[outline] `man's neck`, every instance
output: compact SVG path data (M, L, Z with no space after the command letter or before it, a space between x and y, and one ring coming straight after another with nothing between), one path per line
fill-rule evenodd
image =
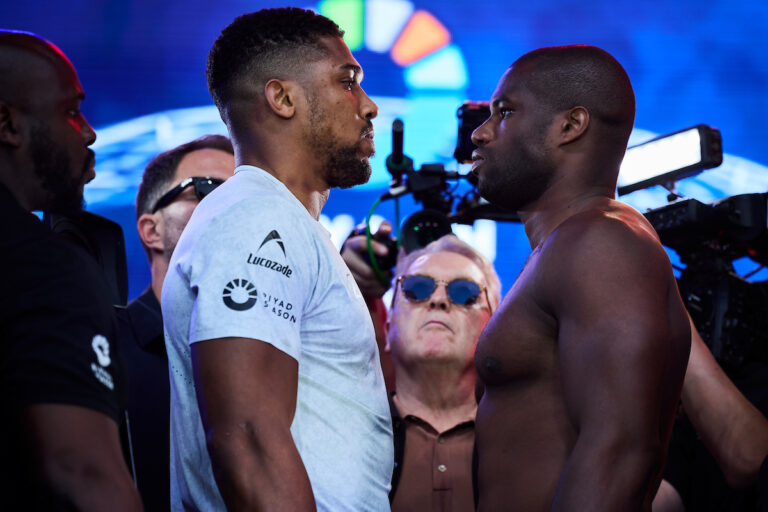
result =
M251 165L259 168L270 174L283 184L304 206L312 217L318 220L322 210L329 196L329 188L315 162L307 165L303 154L297 152L293 154L285 154L281 153L279 158L270 159L253 154L242 154L236 155L236 165Z
M162 287L169 265L169 261L161 254L156 254L150 263L151 277L151 286L153 293L160 304Z
M17 174L11 174L9 179L7 173L0 173L0 183L11 195L19 206L28 212L35 210L41 210L39 202L39 190L37 193L31 188L27 177L17 170Z
M577 193L561 189L551 188L538 200L518 212L523 223L530 245L534 250L544 242L549 236L562 222L575 215L588 210L608 208L613 201L613 192L596 188Z
M474 420L477 407L474 391L476 375L472 366L461 372L450 370L412 368L408 370L398 365L396 369L396 398L395 403L401 415L413 415L425 421L441 433L465 421Z

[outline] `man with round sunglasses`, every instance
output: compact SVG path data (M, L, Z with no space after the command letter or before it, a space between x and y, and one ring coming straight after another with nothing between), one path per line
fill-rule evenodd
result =
M395 390L390 397L396 464L393 474L390 500L393 511L431 510L445 512L474 510L472 482L472 452L474 440L474 420L476 411L474 353L479 336L499 302L500 282L490 261L470 246L449 234L421 249L400 257L394 272L393 298L386 329L386 351L391 357L395 372Z
M439 285L445 286L450 302L456 305L471 306L475 304L484 297L490 311L492 309L488 300L486 287L467 279L455 279L451 281L436 280L426 275L401 275L396 282L395 289L399 285L405 297L411 302L424 302L432 296Z
M118 346L124 361L128 378L128 399L127 406L134 471L139 492L147 510L168 510L170 505L169 442L169 420L170 396L167 355L164 341L160 297L170 258L181 234L195 208L204 197L232 175L235 167L232 144L224 135L207 135L158 154L146 165L136 199L137 231L149 259L151 282L147 289L126 307L118 310L119 329Z

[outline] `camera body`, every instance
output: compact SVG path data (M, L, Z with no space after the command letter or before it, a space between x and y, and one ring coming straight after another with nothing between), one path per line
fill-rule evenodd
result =
M677 281L682 299L703 339L723 368L729 373L737 372L745 362L758 360L768 362L768 318L764 313L768 308L768 282L749 282L735 273L732 261L745 256L761 264L768 264L768 228L766 223L767 193L755 193L732 196L707 204L691 199L681 200L647 212L646 217L656 230L663 244L675 250L686 265Z
M423 208L404 221L401 230L401 244L407 254L451 232L451 223L472 224L478 219L486 219L502 221L520 221L516 213L490 204L479 196L474 175L445 170L443 164L435 163L423 164L419 170L414 170L412 160L402 154L403 124L399 119L393 122L393 152L386 160L388 170L392 176L392 188L380 199L393 199L409 192ZM473 152L476 148L471 139L472 133L491 116L489 102L466 101L457 109L458 127L457 144L453 155L459 163L471 162ZM449 186L449 181L457 181L465 178L471 185L471 189L462 194L455 193L456 187Z
M466 101L457 109L457 117L459 121L458 132L457 145L454 152L454 158L460 163L468 163L472 161L472 153L477 147L471 140L472 133L490 117L490 106L488 102Z

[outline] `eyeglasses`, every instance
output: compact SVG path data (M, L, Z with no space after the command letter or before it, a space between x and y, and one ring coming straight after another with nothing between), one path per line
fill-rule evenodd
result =
M422 302L428 300L433 294L439 284L445 285L449 299L452 303L463 306L471 306L476 304L481 293L485 292L487 304L492 313L487 287L481 285L473 281L466 279L456 279L451 281L437 280L425 275L402 275L397 278L396 285L399 284L406 299L412 302Z
M198 200L202 200L207 195L224 182L224 180L208 177L191 177L185 179L175 187L171 189L162 196L159 199L152 210L152 213L156 213L160 209L166 206L175 200L188 186L192 185Z

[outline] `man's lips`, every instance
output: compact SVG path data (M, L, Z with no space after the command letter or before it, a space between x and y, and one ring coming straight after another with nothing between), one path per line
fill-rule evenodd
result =
M475 172L476 168L484 161L484 158L477 150L472 153L472 162L473 160L471 172Z
M86 179L85 183L89 183L91 181L96 177L95 166L95 153L90 149L87 150L88 155L86 163Z
M375 152L374 133L374 129L364 129L361 135L361 141L369 143L371 147L370 154L371 156Z
M422 325L422 328L431 327L441 327L453 332L453 330L447 323L437 320L429 320Z

